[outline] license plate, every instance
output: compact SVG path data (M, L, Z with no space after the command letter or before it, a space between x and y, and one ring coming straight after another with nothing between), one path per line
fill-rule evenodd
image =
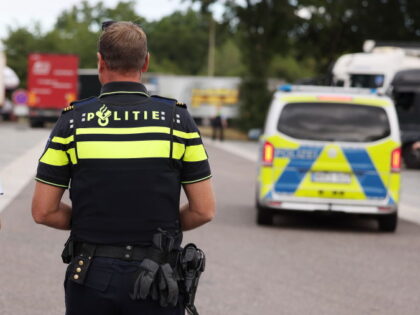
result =
M312 182L323 183L332 183L349 184L351 181L351 177L349 173L333 172L313 172L312 175Z

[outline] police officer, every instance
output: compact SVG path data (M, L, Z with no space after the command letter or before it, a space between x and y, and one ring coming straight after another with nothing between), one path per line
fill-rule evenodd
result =
M45 150L39 161L32 207L33 218L38 223L51 227L72 231L62 259L70 263L66 273L65 289L66 315L98 314L184 314L182 299L176 286L175 254L181 240L181 232L199 227L212 219L215 211L210 169L206 152L197 128L185 105L171 99L149 95L141 80L149 64L146 35L140 27L130 22L105 22L98 46L98 72L102 87L100 96L74 102L65 109L52 132ZM66 188L70 190L71 206L60 201ZM180 208L180 190L182 186L189 202Z

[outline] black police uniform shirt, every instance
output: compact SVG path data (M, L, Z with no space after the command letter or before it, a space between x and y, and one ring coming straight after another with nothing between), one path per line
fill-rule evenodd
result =
M64 111L52 132L44 152L39 161L36 180L51 185L69 189L72 202L71 236L74 240L99 244L145 244L150 243L152 236L159 228L174 232L180 230L179 215L180 189L182 184L189 184L205 180L211 177L207 154L198 130L185 105L175 105L176 100L154 97L150 97L142 84L133 82L112 82L104 85L98 98L92 98L76 102Z

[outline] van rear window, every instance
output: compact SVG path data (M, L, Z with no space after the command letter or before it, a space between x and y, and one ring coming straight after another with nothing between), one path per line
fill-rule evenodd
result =
M278 130L283 133L291 137L299 139L326 141L369 142L378 140L386 137L390 135L390 126L387 114L383 108L371 106L346 104L340 103L291 103L284 106L278 122Z

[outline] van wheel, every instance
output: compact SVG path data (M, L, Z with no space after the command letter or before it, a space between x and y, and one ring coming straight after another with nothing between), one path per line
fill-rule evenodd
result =
M270 209L257 205L257 216L256 220L258 225L272 225L273 223L273 213Z
M44 126L44 121L39 120L35 119L30 119L29 124L30 122L30 127L35 128L43 128Z
M403 148L402 154L404 162L407 168L412 169L419 169L420 167L420 151L418 150L412 150L411 145L407 145L407 146Z
M382 215L377 218L379 226L379 230L385 232L393 232L395 231L397 227L398 219L397 213L393 213L395 214L383 215Z

